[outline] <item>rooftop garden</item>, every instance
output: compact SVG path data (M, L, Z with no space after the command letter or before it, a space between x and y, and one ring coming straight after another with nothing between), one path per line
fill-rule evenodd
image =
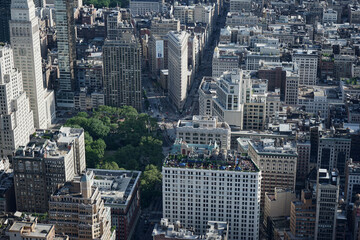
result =
M253 163L249 157L246 157L239 154L234 157L229 155L227 158L222 158L221 156L217 157L197 156L190 156L179 154L178 155L170 154L165 160L163 165L166 167L174 167L195 169L214 170L242 171L255 172L259 171L258 167Z

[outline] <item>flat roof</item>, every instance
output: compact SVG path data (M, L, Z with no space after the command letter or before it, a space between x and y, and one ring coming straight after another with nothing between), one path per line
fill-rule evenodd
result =
M54 225L48 224L37 224L33 222L15 222L10 228L8 231L11 232L21 232L21 230L23 230L21 234L21 235L25 237L38 238L43 238L45 239L53 227L54 229ZM32 225L35 224L35 227Z
M128 201L130 200L135 187L139 181L141 173L140 171L115 170L96 169L88 169L88 171L93 171L94 175L94 181L93 179L94 184L99 190L101 192L102 198L105 201L105 205L127 205Z

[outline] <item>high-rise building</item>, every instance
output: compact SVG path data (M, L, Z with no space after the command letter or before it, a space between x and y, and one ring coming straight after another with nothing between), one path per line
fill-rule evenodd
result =
M247 11L251 10L252 2L253 1L247 0L230 0L230 12L242 12L243 10L247 10Z
M0 13L1 11L0 18L0 42L10 42L9 19L10 21L11 17L11 0L4 0L0 1Z
M296 178L297 181L304 181L306 178L310 170L309 168L310 158L311 149L311 145L309 141L298 141L296 145L297 149L298 159L297 163Z
M164 1L162 0L131 0L129 3L131 12L133 16L140 15L144 15L147 13L155 12L160 13L162 12Z
M35 128L47 129L49 123L47 118L49 109L46 102L46 90L44 87L42 68L42 64L38 20L35 14L35 6L33 0L13 0L11 6L10 37L11 43L13 50L15 67L22 72L23 84L23 88L30 100L30 106L33 113L34 124Z
M15 191L17 207L17 211L34 212L46 212L48 209L48 201L52 193L56 190L57 186L73 179L77 175L83 173L86 167L85 158L84 133L83 129L77 129L64 127L57 131L50 131L46 130L37 131L26 147L19 147L13 157L13 162Z
M280 139L263 139L259 140L249 140L248 153L251 158L260 168L262 173L261 196L261 203L263 207L265 197L265 193L274 193L275 188L290 189L295 190L296 175L296 171L297 157L296 148L292 142L282 143Z
M0 155L2 159L13 154L14 151L20 146L26 145L29 140L29 135L34 132L33 115L30 106L29 99L23 89L22 75L21 72L14 68L13 53L9 45L0 46L0 97L2 100L0 103Z
M35 7L38 8L45 8L46 4L46 0L34 0Z
M347 163L345 174L345 199L348 204L351 203L355 203L356 199L356 195L360 193L360 163L356 162L353 162L351 158Z
M285 91L284 96L285 104L292 105L297 105L298 103L299 82L299 74L290 72L287 71L287 74L285 84Z
M231 130L229 126L226 122L218 122L217 117L201 116L193 116L192 120L179 120L176 127L176 137L185 141L190 144L210 144L211 142L215 142L219 145L221 149L228 150L230 149L230 140Z
M294 51L292 60L296 63L299 69L299 85L316 85L317 81L317 72L318 60L318 56L317 52L313 51L308 51L296 50L298 51Z
M119 40L106 40L103 49L103 70L104 78L103 76L104 85L105 101L106 105L118 107L127 105L132 106L139 111L141 111L142 92L141 77L141 47L139 43L132 34L126 34Z
M169 72L168 81L168 90L170 99L176 108L180 111L182 110L186 100L187 96L187 90L189 80L188 77L188 41L189 35L186 31L178 32L170 31L168 34L168 68Z
M235 69L234 71L230 72L226 72L216 81L217 87L216 94L216 98L213 99L213 115L218 117L219 121L227 122L230 126L234 126L238 127L243 128L243 104L250 101L252 86L252 82L250 78L250 71L243 71L239 69Z
M148 44L149 50L149 59L150 57L149 66L152 74L152 78L155 79L159 77L160 71L164 69L168 69L168 38L167 33L170 31L180 31L180 20L160 18L154 17L151 22L151 33ZM168 86L165 87L164 89L167 89Z
M351 139L346 137L338 137L331 135L325 135L319 138L318 149L318 162L317 164L318 168L322 168L327 169L330 171L335 168L338 169L340 176L345 176L346 164L350 157Z
M122 170L124 171L97 169L87 169L94 173L93 185L98 187L105 205L105 207L111 207L111 220L112 226L116 227L116 239L121 240L126 240L131 239L134 233L137 222L140 215L140 197L139 188L141 171L130 171Z
M176 31L176 32L180 31L180 21L176 19L159 18L155 17L151 20L151 33L152 35L163 36L168 35L166 34L170 31Z
M213 100L216 96L216 88L217 88L216 84L216 80L212 77L204 77L202 80L201 84L200 84L198 92L199 92L199 115L206 116L212 116L213 114Z
M235 69L239 68L239 57L233 49L226 49L226 45L224 46L219 46L214 49L214 52L212 60L212 77L217 78L221 76L224 72L231 71Z
M60 107L69 108L74 107L75 76L76 54L75 46L76 48L74 17L74 6L75 0L55 0L55 9L57 37L58 58L58 62L60 77L58 81L57 90L57 106Z
M72 239L87 239L110 240L115 240L115 231L111 231L111 215L110 208L104 206L104 200L101 199L101 194L98 187L93 185L94 175L92 171L88 171L87 173L77 177L72 181L66 182L56 190L49 200L49 222L55 225L55 229L57 233L63 233L67 235Z
M335 240L336 228L337 211L338 207L339 193L339 176L337 170L318 169L317 177L316 190L316 210L315 233L315 240Z
M229 227L228 240L251 239L259 239L260 203L260 187L261 173L259 169L251 159L243 157L236 152L230 155L222 154L218 154L219 150L216 145L188 145L184 142L175 142L173 151L165 160L162 168L163 182L163 217L168 218L170 222L181 221L186 228L194 228L196 234L205 234L208 220L227 222Z
M265 194L264 215L264 224L266 228L268 224L269 218L280 217L290 217L291 202L296 200L296 196L294 191L290 190L275 188L275 189L274 193L267 193Z
M312 192L304 189L301 193L301 201L295 201L291 202L290 219L290 231L285 231L285 240L309 239L314 239L315 224L316 216L316 206L314 198L313 200Z

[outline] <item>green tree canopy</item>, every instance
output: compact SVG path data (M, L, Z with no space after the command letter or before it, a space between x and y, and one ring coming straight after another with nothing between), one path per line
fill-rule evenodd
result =
M144 208L148 207L149 203L155 198L161 196L161 189L162 177L161 173L158 168L154 165L150 164L151 165L146 166L145 170L142 175L141 182L140 180L141 200L142 205Z
M92 167L105 165L110 168L109 163L117 163L118 167L133 170L144 170L146 165L153 164L159 167L163 159L161 135L158 131L158 127L156 119L152 118L148 115L143 113L138 114L137 110L130 106L126 106L119 108L107 106L100 106L97 110L88 113L84 112L80 112L74 117L68 120L65 125L73 127L82 127L85 131L85 137L87 166ZM117 152L114 154L108 154L104 157L105 150Z

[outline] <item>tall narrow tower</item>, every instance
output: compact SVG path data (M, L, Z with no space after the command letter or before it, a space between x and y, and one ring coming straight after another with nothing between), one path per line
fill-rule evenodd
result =
M0 42L9 42L10 38L9 33L9 21L11 17L10 12L11 14L10 8L11 4L11 0L1 0L0 3Z
M15 67L22 72L23 84L24 91L25 91L30 99L30 104L33 114L34 124L35 128L47 128L46 107L44 99L45 99L45 90L43 81L42 64L39 35L38 19L35 15L35 6L33 0L12 0L11 7L10 35L10 39L13 50Z
M26 94L23 90L22 77L21 72L14 68L12 49L7 44L4 47L0 46L0 99L1 97L0 106L0 157L3 158L11 155L19 146L23 146L28 143L30 135L34 131L33 116L32 112L30 109L29 100Z
M169 41L168 44L168 71L169 69L168 82L169 96L174 105L180 112L183 108L187 97L188 75L188 41L189 35L186 31L178 32L170 31L168 34Z
M57 37L58 55L58 63L59 67L60 75L59 83L57 87L57 105L60 107L70 108L73 107L73 100L75 88L75 72L76 52L75 48L76 46L75 37L74 14L74 0L55 0L55 8Z

